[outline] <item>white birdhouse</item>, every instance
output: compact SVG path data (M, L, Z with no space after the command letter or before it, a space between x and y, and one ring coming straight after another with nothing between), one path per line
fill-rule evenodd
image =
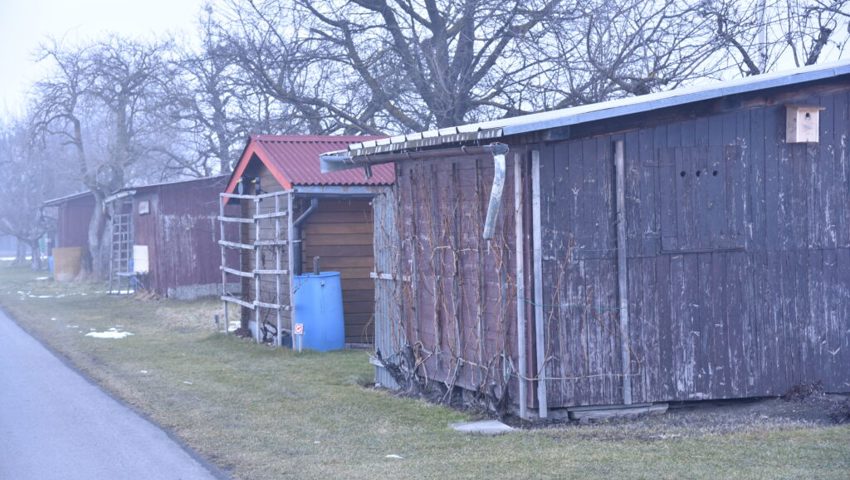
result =
M786 105L786 143L804 143L811 142L815 143L819 142L819 112L825 108L818 106L810 106Z

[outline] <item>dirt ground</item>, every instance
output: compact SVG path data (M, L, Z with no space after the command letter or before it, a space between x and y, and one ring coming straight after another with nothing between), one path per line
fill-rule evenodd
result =
M630 418L623 418L585 423L573 422L553 422L545 427L562 429L572 437L603 440L659 440L705 436L752 431L779 430L833 425L839 422L837 415L850 407L850 396L816 392L800 398L770 398L739 400L693 402L670 404L667 413Z

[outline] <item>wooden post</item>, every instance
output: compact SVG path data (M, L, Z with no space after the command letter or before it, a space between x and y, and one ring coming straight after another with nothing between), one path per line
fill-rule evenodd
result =
M281 253L280 251L282 247L279 244L275 246L275 264L276 271L275 275L276 285L276 293L275 304L277 305L276 312L276 338L275 343L279 348L282 342L281 327L282 329L281 320ZM275 241L280 241L280 216L274 216L275 226ZM275 213L279 213L280 209L280 195L274 195Z
M516 280L517 340L519 379L519 414L521 418L527 418L527 375L526 346L525 305L524 260L524 238L522 214L522 180L521 157L520 153L515 153L514 158L515 220Z
M295 344L294 325L296 322L296 313L294 307L294 267L293 248L294 236L293 238L294 205L293 190L288 190L287 195L287 237L289 284L289 303L288 301L290 316L290 330L291 334L292 348L295 349Z
M224 245L220 245L221 255L221 264L222 268L221 272L222 278L222 290L221 295L222 297L227 296L227 274L224 269L226 266L226 248ZM224 333L228 335L229 331L228 301L223 301L224 313ZM224 219L225 213L225 204L227 200L223 195L220 198L220 218ZM225 240L225 222L220 219L220 240Z
M546 358L545 345L545 335L543 281L543 269L541 206L540 167L540 154L539 150L532 150L532 213L534 294L535 346L537 369L537 384L538 412L539 418L548 418L547 388L545 374L545 362Z
M254 247L255 258L254 267L255 270L262 269L260 247L257 243L260 241L260 219L256 217L260 214L259 208L260 204L260 198L254 197L254 224L255 228ZM260 289L260 276L254 273L254 281L255 287L254 298L255 336L256 343L260 343L260 308L258 304L261 300Z
M616 174L616 202L617 224L617 260L619 307L619 326L622 372L623 401L626 406L632 404L631 391L630 350L629 328L627 250L626 245L625 183L624 143L621 139L614 142L614 155Z

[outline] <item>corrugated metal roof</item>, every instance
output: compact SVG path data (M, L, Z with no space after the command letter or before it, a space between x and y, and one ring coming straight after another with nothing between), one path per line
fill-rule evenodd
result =
M412 148L424 148L461 141L490 139L607 119L749 92L815 81L850 74L850 61L843 61L805 67L794 70L772 73L692 87L544 112L405 135L351 144L345 149L327 152L322 161L323 168L351 168L358 166L343 160L344 156L353 157L367 155L377 155Z
M279 180L284 180L290 184L283 187L296 186L371 186L392 185L395 180L393 165L384 165L373 167L371 178L366 179L362 171L342 171L323 174L316 160L321 153L335 149L344 149L351 143L376 139L380 137L366 136L266 135L251 135L228 185L227 192L232 191L251 159L255 154Z

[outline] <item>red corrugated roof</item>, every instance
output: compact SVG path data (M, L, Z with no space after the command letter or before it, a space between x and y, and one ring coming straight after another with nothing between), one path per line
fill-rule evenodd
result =
M346 170L321 174L320 168L319 155L327 151L346 149L348 144L377 139L383 137L357 136L251 135L228 184L227 192L232 192L251 159L256 155L286 189L292 186L313 186L392 185L395 180L393 164L381 165L372 168L372 178L366 179L363 170Z

